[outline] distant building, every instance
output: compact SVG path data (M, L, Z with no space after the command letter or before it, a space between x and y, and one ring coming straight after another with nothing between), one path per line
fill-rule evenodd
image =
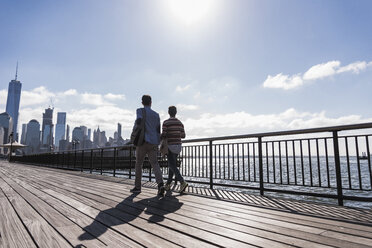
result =
M89 127L88 132L88 140L91 140L91 129Z
M11 116L6 112L0 114L0 128L1 126L4 130L3 138L1 142L1 144L5 144L9 142L9 136L13 131L13 120Z
M27 124L22 124L22 131L20 143L23 144L27 144L25 143L26 139L26 134L27 128Z
M20 100L22 84L18 80L17 82L18 62L16 72L15 79L10 82L9 84L8 91L6 108L6 112L12 117L13 121L13 125L12 129L14 133L14 137L18 142L18 134L17 129L19 110Z
M4 132L5 132L3 127L0 127L0 145L4 144L3 143L4 137ZM0 147L0 154L4 154L3 151L3 147Z
M117 130L118 138L119 140L122 136L122 126L119 122L118 124L118 129Z
M59 147L59 141L65 139L66 131L66 112L58 112L57 115L57 122L55 130L55 146L58 147Z
M42 144L43 148L48 150L51 148L49 147L53 145L53 119L52 121L53 115L53 109L49 107L48 109L45 109L45 113L43 113L42 132Z
M59 151L64 151L73 149L71 147L71 143L64 139L63 139L61 140L60 140L58 145L59 149Z
M27 154L35 153L39 152L40 148L40 125L38 121L34 119L33 118L27 125L26 135L25 144L29 147L26 147L25 152Z
M68 143L70 140L70 127L71 126L67 125L66 132L66 139Z
M88 137L89 130L88 129L86 126L81 126L79 127L75 127L72 133L72 142L76 144L76 149L85 149L92 148L92 142Z
M100 132L99 126L98 129L93 131L93 147L96 148L101 147L105 147L107 142L107 138L105 132L105 131Z
M72 140L77 140L82 142L84 138L84 130L80 127L75 127L72 132Z

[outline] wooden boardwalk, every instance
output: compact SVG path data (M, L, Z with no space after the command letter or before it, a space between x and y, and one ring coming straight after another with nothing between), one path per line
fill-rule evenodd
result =
M163 198L156 197L156 191L151 183L147 183L140 194L130 194L129 189L134 186L132 180L19 164L0 161L0 247L148 247L280 247L372 247L372 211L325 205L272 199L229 192L190 188L188 193L180 195L174 191Z

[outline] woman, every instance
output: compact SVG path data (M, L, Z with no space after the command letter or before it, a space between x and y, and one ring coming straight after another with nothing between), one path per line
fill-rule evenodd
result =
M188 184L183 178L179 171L177 167L177 157L180 152L182 148L182 144L181 139L185 138L185 134L184 127L181 121L176 118L177 110L175 106L170 106L168 111L170 118L163 122L161 139L167 139L168 143L168 152L167 156L168 160L168 169L169 173L168 175L168 179L165 186L165 190L169 191L174 174L176 179L181 183L180 189L180 193L184 192Z

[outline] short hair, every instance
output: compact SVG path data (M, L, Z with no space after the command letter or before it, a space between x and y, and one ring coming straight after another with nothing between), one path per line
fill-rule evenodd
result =
M146 106L150 105L152 101L151 96L149 95L143 95L142 98L142 104Z
M173 117L177 114L177 108L174 106L170 106L168 110L169 115Z

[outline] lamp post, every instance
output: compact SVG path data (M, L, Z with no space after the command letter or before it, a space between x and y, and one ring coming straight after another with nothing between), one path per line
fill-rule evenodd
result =
M75 139L73 140L72 141L72 146L73 150L76 150L76 146L80 143L80 141Z
M9 136L11 146L10 144L9 162L11 162L12 151L13 137L14 133L12 132Z

